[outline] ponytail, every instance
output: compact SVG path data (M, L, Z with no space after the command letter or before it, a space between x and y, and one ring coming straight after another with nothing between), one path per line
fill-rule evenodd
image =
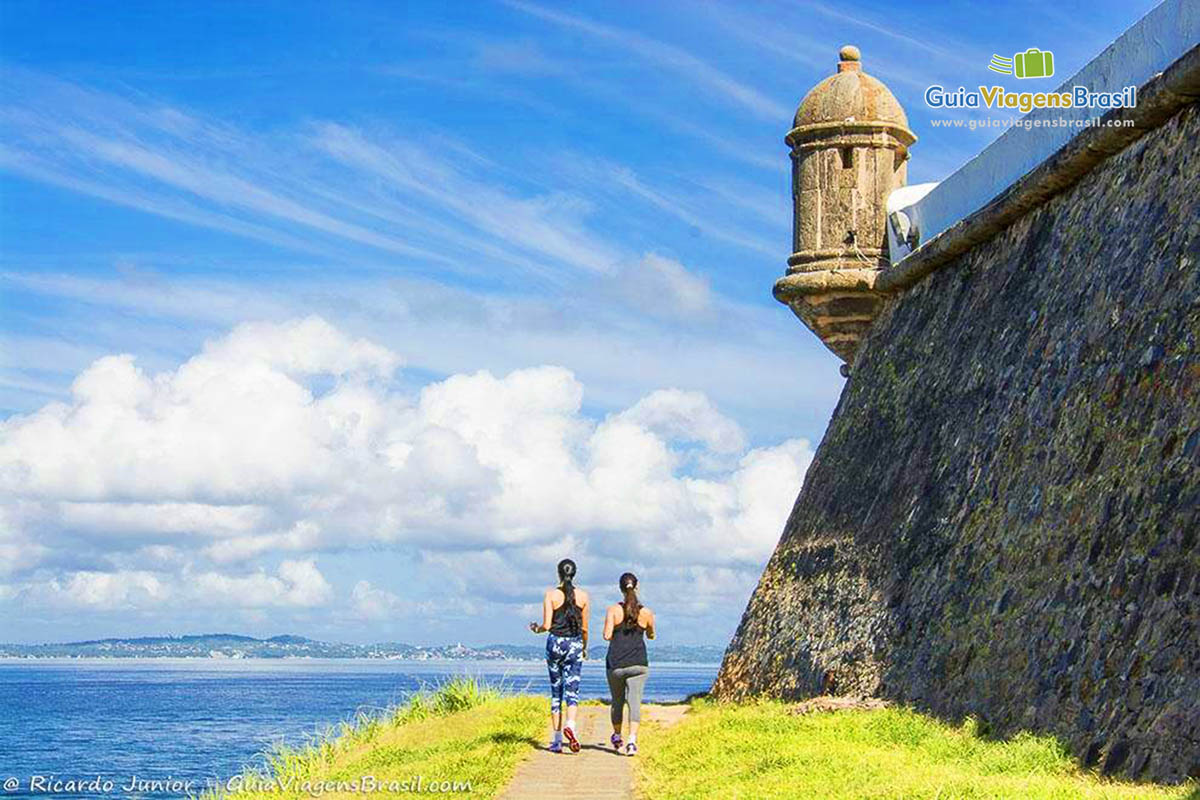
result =
M564 559L557 565L557 570L560 581L560 587L564 594L564 607L568 628L571 636L579 635L582 631L582 614L575 602L575 590L573 584L573 578L576 573L576 565L571 559Z
M639 601L636 590L638 583L636 575L627 572L622 575L619 581L619 586L623 593L623 599L622 603L623 617L622 625L627 628L634 628L638 626L638 620L642 606Z

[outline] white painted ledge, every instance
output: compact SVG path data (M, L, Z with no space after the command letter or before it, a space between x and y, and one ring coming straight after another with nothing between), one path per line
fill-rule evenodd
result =
M920 233L918 253L934 238L979 209L1038 166L1086 128L1066 127L1019 128L1013 127L920 199L905 206L909 224L916 225ZM1059 86L1057 91L1069 91L1072 86L1086 86L1092 91L1117 92L1129 85L1141 86L1200 43L1200 0L1166 0L1126 31L1090 62ZM1048 108L1031 111L1023 119L1076 119L1099 118L1106 110L1082 108ZM897 263L910 253L906 246L892 261Z

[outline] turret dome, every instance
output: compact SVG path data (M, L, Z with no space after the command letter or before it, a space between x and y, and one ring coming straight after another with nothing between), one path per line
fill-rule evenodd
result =
M839 53L838 71L815 86L803 99L794 117L794 129L800 129L848 122L901 129L911 137L905 112L890 90L880 81L862 71L859 49L852 46L844 46Z
M802 101L786 139L792 160L793 210L793 251L788 260L788 274L775 283L774 292L836 355L851 364L860 341L885 303L885 294L875 289L876 280L889 261L886 215L886 196L907 182L908 148L916 141L901 105L882 82L862 72L860 51L847 45L840 50L837 73L816 85Z

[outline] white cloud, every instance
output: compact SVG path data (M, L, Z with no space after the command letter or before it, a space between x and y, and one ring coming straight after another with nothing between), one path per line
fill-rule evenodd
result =
M36 529L40 545L4 566L28 587L26 600L100 608L184 604L252 608L321 606L332 602L333 588L314 564L316 554L389 547L422 554L432 567L448 553L487 560L485 590L509 603L534 567L551 561L564 546L580 553L707 569L756 572L776 541L812 453L803 439L750 450L743 431L699 392L664 388L601 420L583 411L584 388L570 371L552 365L521 369L499 377L484 370L429 383L413 396L390 380L399 358L371 342L347 336L318 318L240 326L173 370L147 375L130 355L102 357L77 376L70 399L0 423L0 492L12 499L0 505L0 554L17 553ZM389 593L360 581L351 594L350 605L362 619L398 606ZM274 553L296 554L271 575L260 562ZM95 565L84 571L63 566L82 560Z
M35 527L43 512L42 508L36 503L18 501L0 502L0 577L6 576L27 570L35 566L48 555L50 549L34 539L31 529Z
M687 319L708 313L713 308L713 298L708 282L703 278L691 272L676 260L654 254L647 254L641 260L622 269L615 280L623 299L635 308L656 315Z
M369 581L359 580L352 589L351 600L353 610L359 617L369 620L378 620L385 619L393 615L405 607L404 601L394 593L373 587Z
M110 610L160 602L166 597L168 589L153 573L141 571L99 572L95 571L78 571L66 576L31 586L28 593L34 600L45 604L89 609Z
M276 533L258 533L223 540L215 542L204 549L204 554L214 562L223 563L245 561L261 554L273 551L309 551L317 549L320 543L320 528L310 520L299 520L288 530Z
M67 502L57 504L57 520L63 526L101 536L107 531L117 531L127 536L167 534L194 534L205 537L217 537L252 532L269 523L270 511L257 505L214 505L190 502L137 502L133 503L111 502Z
M325 374L339 376L358 373L388 377L400 364L400 359L384 347L362 339L350 340L318 316L281 324L249 323L241 325L229 335L206 345L204 356L218 365L234 363L259 363L268 365L288 374L310 375Z
M773 447L756 449L743 456L738 470L734 473L730 482L737 495L740 512L734 523L734 541L749 554L768 555L778 540L814 454L805 440L790 440Z
M186 568L179 574L141 570L120 570L110 571L80 570L47 579L28 581L18 594L32 604L55 607L100 610L175 608L207 608L211 609L287 607L308 608L326 604L332 596L332 588L311 559L281 562L275 576L259 570L237 576L211 571L195 573Z
M332 588L317 568L312 559L281 562L276 576L260 572L245 576L231 576L215 572L207 572L191 576L187 579L188 594L204 605L235 605L247 607L287 606L308 607L319 606L328 602L332 595Z
M623 419L670 439L700 442L716 453L723 454L744 450L746 443L742 430L735 422L722 415L702 392L668 389L653 392L619 415Z
M237 504L254 501L263 494L316 488L330 480L331 454L351 452L346 440L363 434L386 410L377 405L383 398L359 387L359 373L387 377L395 359L373 344L349 339L318 318L276 325L243 325L172 372L148 377L129 355L101 357L73 382L71 403L53 403L28 416L10 418L0 426L0 485L24 496L76 500ZM316 399L302 378L319 374L347 377L336 390Z

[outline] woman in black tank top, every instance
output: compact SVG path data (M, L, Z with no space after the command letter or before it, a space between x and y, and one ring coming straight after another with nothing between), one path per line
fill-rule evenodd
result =
M587 656L589 603L587 592L574 586L576 566L571 559L563 559L557 566L559 584L545 592L543 599L543 622L530 622L530 630L536 633L547 633L546 658L551 690L551 720L553 732L549 750L561 753L564 735L572 752L578 752L581 746L575 732L576 709L579 701L582 662Z
M646 638L654 639L656 635L654 613L640 604L637 594L638 581L636 575L627 572L620 577L619 586L623 595L622 603L608 607L603 636L610 643L606 660L607 676L612 695L611 718L613 732L610 742L619 753L623 743L621 735L624 708L629 707L629 739L625 746L625 753L631 756L637 753L636 737L640 722L641 697L649 674L648 655L645 642Z

